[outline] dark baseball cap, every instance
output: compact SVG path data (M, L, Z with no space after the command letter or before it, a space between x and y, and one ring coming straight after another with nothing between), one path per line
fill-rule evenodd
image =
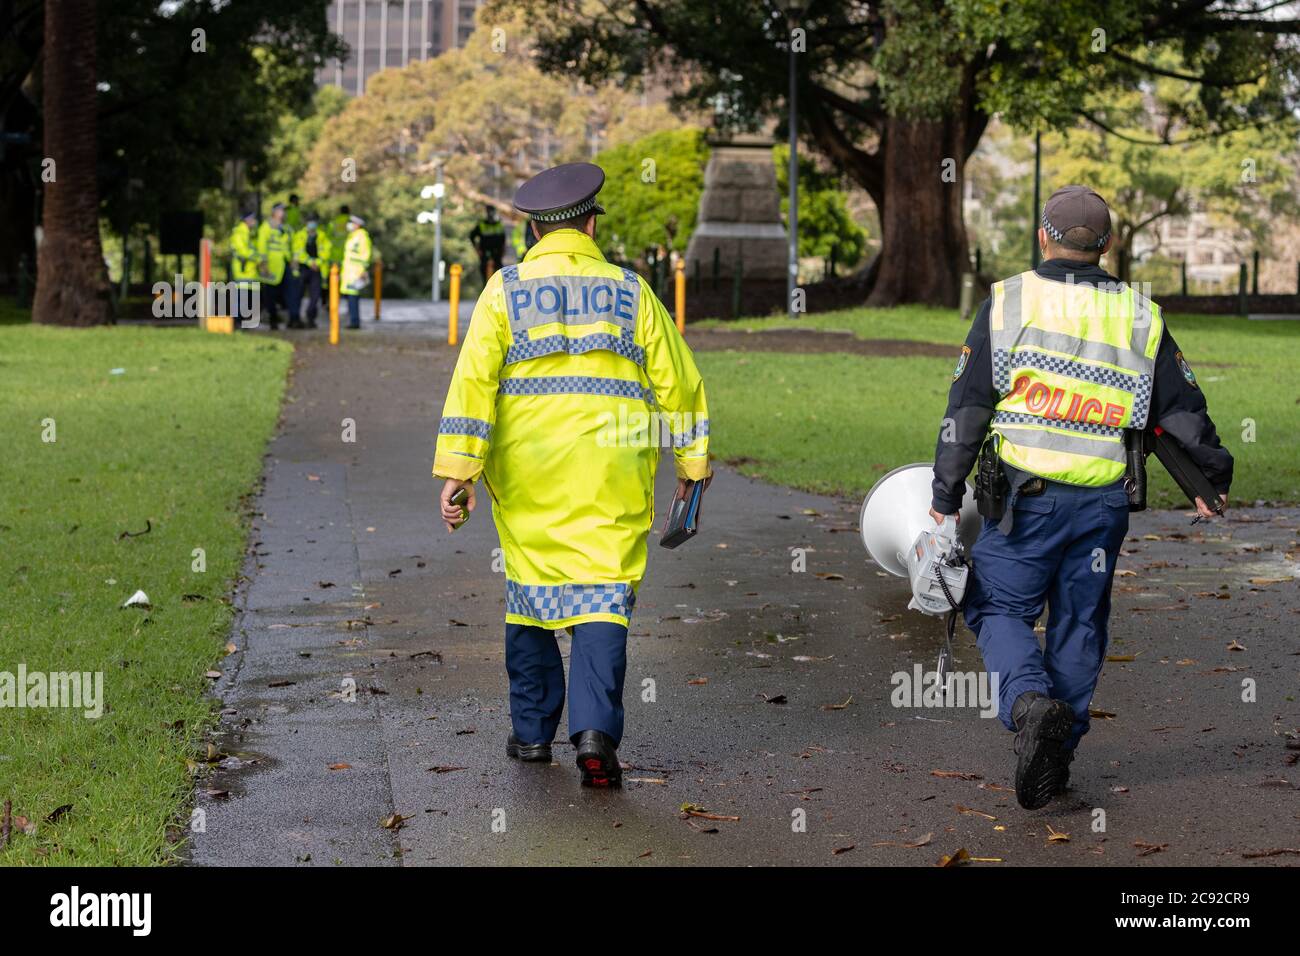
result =
M1090 188L1080 185L1069 185L1059 189L1047 200L1042 213L1042 226L1054 241L1065 248L1080 251L1100 251L1109 239L1111 231L1110 211L1104 199ZM1092 235L1083 242L1065 238L1070 231L1081 228L1088 230Z

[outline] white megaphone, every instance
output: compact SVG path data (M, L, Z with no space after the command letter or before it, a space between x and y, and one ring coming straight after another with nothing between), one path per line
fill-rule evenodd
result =
M960 605L964 596L969 568L964 555L975 543L981 524L972 487L967 482L957 525L936 525L929 513L932 497L932 464L916 463L894 469L876 483L863 502L860 517L860 530L867 552L887 572L910 580L914 597L908 606L932 615L945 615Z

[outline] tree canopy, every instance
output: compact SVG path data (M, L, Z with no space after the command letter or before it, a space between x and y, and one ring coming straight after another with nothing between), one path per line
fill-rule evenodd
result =
M1161 75L1188 84L1193 90L1184 119L1195 129L1216 133L1258 124L1292 110L1300 99L1299 52L1294 40L1300 21L1276 15L1277 4L1253 0L1007 0L888 0L872 4L813 0L791 25L772 0L523 0L538 30L541 61L548 70L594 79L668 73L680 86L678 100L741 124L784 115L789 51L796 50L801 135L870 194L881 216L883 250L871 276L873 302L928 301L955 305L968 256L961 210L962 169L995 112L1022 129L1070 127L1081 118L1099 126L1107 121L1089 108L1098 95L1141 89ZM1248 84L1256 93L1246 101L1226 94ZM517 5L493 0L490 10ZM1167 55L1179 66L1162 66Z

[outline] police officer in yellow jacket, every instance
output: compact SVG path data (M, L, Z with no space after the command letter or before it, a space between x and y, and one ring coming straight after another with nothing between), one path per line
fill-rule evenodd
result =
M947 411L936 449L931 516L938 522L959 511L965 480L989 431L1010 491L1002 520L986 518L972 553L973 573L964 611L990 674L998 675L999 717L1017 735L1015 787L1018 801L1029 810L1041 807L1066 788L1075 749L1089 725L1089 706L1106 654L1111 585L1129 520L1125 432L1159 425L1182 445L1211 481L1226 505L1234 461L1220 442L1193 373L1165 324L1160 307L1098 266L1111 243L1111 216L1103 198L1084 186L1066 186L1046 202L1038 235L1045 259L1038 268L996 283L974 322L954 372ZM1050 608L1043 648L1033 628L1046 603ZM1198 500L1198 511L1209 517L1208 503Z
M349 318L348 329L360 329L360 315L359 298L361 293L369 283L369 270L373 256L373 245L362 216L350 215L347 227L348 231L344 246L340 279L340 291L346 302Z
M439 430L433 473L444 480L440 513L450 530L462 517L450 498L464 487L471 491L466 510L474 510L474 482L481 476L489 496L506 563L506 652L512 728L506 751L512 758L548 762L565 699L565 673L554 631L570 628L569 730L585 786L619 786L621 776L616 749L622 737L627 626L645 566L661 420L672 435L679 490L709 478L708 417L703 384L689 350L664 307L637 274L605 261L594 240L603 170L589 163L572 163L546 170L519 187L514 206L531 217L539 240L522 261L493 274L477 302L450 387Z
M245 212L232 231L229 241L231 256L231 280L236 284L238 299L236 319L240 328L250 328L254 323L254 293L259 281L259 267L261 258L257 248L257 232L258 214L254 208Z
M316 328L324 278L329 267L331 250L330 238L320 227L313 213L308 215L304 228L293 233L293 259L300 271L303 293L307 300L306 322L307 328ZM291 312L291 323L298 317L296 312Z
M289 228L284 224L285 206L277 202L273 207L269 218L259 226L257 237L257 247L260 259L259 265L261 305L265 308L271 330L277 329L279 324L279 308L285 305L285 279L292 255L292 237Z

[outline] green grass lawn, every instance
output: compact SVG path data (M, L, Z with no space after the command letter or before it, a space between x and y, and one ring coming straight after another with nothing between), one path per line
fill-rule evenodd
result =
M859 309L810 315L797 327L825 330L846 330L863 339L906 339L951 344L953 360L926 358L876 358L852 355L715 352L696 353L709 393L712 451L724 460L739 461L743 473L814 491L863 495L881 474L901 464L932 459L937 430L944 411L951 372L968 328L955 311L918 307ZM1223 441L1237 460L1232 500L1300 501L1300 322L1253 322L1235 317L1174 315L1166 321L1197 374ZM1180 506L1186 501L1153 457L1149 470L1153 505ZM699 324L705 326L757 329L796 327L786 317ZM1255 442L1245 441L1246 419L1254 420Z
M4 392L0 472L0 672L102 671L106 712L96 720L70 709L0 709L0 799L37 825L34 835L15 833L0 863L147 865L172 859L176 846L167 838L186 832L192 773L187 765L213 713L204 672L220 659L232 614L226 599L237 572L247 532L239 501L259 476L263 449L277 419L292 347L263 337L212 335L189 329L57 329L28 325L0 325L0 384ZM153 610L119 608L137 588L146 591ZM193 571L195 548L205 549L206 571ZM46 419L54 419L55 442L42 441ZM72 808L50 823L46 817L66 804Z

